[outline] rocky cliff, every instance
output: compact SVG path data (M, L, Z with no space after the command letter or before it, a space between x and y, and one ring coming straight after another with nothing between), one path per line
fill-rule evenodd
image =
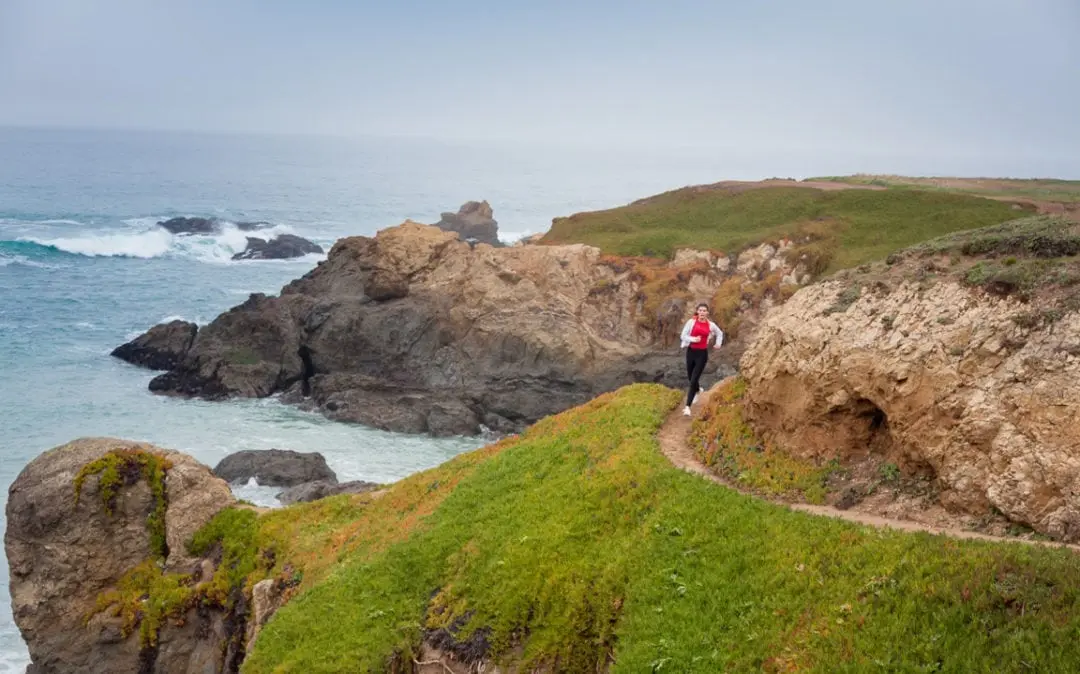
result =
M748 384L746 413L762 435L803 457L847 459L876 452L905 471L932 477L941 484L943 504L976 514L996 509L1013 520L1063 540L1080 540L1080 312L1080 264L1076 259L1080 244L1077 226L1064 220L1038 218L934 241L802 290L766 317L740 364Z
M602 256L597 248L581 245L498 248L459 241L456 234L410 221L372 236L341 239L315 270L286 286L278 297L255 295L200 330L176 367L150 382L154 392L214 398L282 394L284 400L319 410L331 418L359 422L385 429L441 435L477 433L482 426L508 432L630 382L653 381L684 387L685 371L678 350L678 332L697 301L712 301L722 287L734 286L733 301L742 301L739 288L765 275L796 285L798 263L778 258L772 245L751 249L737 259L704 251L682 251L671 261Z
M193 586L214 576L214 563L191 556L186 546L196 531L234 500L226 484L188 456L147 445L108 438L87 438L47 451L26 466L8 490L6 544L14 618L28 646L32 660L28 673L41 674L84 672L107 674L225 672L239 662L237 629L228 610L209 601L196 602ZM147 603L144 598L151 587L160 603Z

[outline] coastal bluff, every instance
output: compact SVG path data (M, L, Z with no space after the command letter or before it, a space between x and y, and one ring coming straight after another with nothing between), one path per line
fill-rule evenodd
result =
M1076 224L1062 218L1036 217L939 238L801 290L765 318L742 358L740 372L747 382L745 413L757 432L795 456L822 461L837 459L845 464L871 455L939 486L941 505L974 515L995 512L1060 541L1080 541L1080 289L1080 240Z
M685 384L684 366L678 352L678 332L697 301L711 301L725 281L771 276L796 286L810 278L768 244L744 251L737 259L709 251L682 250L671 260L606 256L598 248L581 244L498 247L461 241L456 233L409 221L371 236L340 239L317 268L285 286L278 297L257 294L198 329L193 341L168 371L152 380L149 388L156 393L213 399L281 395L282 400L318 411L332 419L362 423L382 429L439 436L478 433L484 428L511 433L545 417L632 382L657 382L681 389ZM709 364L730 371L731 359Z

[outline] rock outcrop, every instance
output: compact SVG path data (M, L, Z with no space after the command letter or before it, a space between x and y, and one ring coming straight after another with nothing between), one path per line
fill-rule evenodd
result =
M13 615L33 659L28 671L38 674L85 672L115 674L153 672L219 672L225 669L227 630L223 614L191 608L180 627L168 621L152 643L135 632L127 635L123 618L98 604L104 593L114 590L124 576L140 565L163 564L165 571L194 572L201 564L186 553L186 541L219 510L235 502L226 483L186 455L143 444L108 438L84 438L46 452L27 465L10 487L6 511L5 549L9 560Z
M180 365L150 382L151 391L216 399L231 396L261 397L284 392L283 400L314 408L335 419L359 422L385 429L441 435L478 433L482 425L505 433L633 381L662 381L681 388L686 378L676 339L661 338L654 299L677 298L685 321L687 301L709 300L725 275L714 267L698 265L679 270L660 264L647 274L667 274L668 283L649 285L644 272L585 245L508 247L472 246L437 228L409 222L372 236L338 240L324 263L283 289L279 298L256 294L201 329Z
M230 483L245 483L253 477L260 486L272 486L291 487L317 481L327 481L337 484L337 477L327 464L323 455L317 452L304 453L291 450L270 449L268 450L246 450L233 453L222 459L213 470L215 475Z
M433 225L445 231L457 233L461 240L487 244L498 247L502 245L498 237L497 221L493 217L493 211L487 201L478 202L474 201L469 201L462 206L457 213L443 212L440 221Z
M247 237L247 244L245 250L232 256L232 260L288 259L300 257L311 254L321 254L325 252L322 247L302 237L288 234L281 234L268 240L255 237Z
M167 323L157 325L135 339L114 349L111 355L132 364L154 370L170 370L178 365L194 341L198 328L196 324L180 320L174 320Z
M836 280L803 289L766 317L740 365L748 384L746 413L759 431L792 452L806 457L847 458L877 452L908 473L920 473L941 482L943 504L979 515L992 508L1038 531L1066 541L1080 541L1080 314L1054 299L1002 297L951 280L931 277L957 263L955 257L936 268L931 260L909 279L888 277L870 283ZM1001 265L1001 279L1021 278L1016 260ZM988 267L984 263L967 272L967 280L978 280ZM1007 281L990 279L985 286L999 294Z

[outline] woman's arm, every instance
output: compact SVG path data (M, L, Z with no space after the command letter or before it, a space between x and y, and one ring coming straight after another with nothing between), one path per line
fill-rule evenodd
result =
M715 335L715 341L714 348L719 349L723 342L724 335L722 331L716 323L710 321L710 331L711 335Z
M691 332L693 325L694 319L690 319L685 324L681 334L681 341L683 345L700 341L700 337L691 336Z

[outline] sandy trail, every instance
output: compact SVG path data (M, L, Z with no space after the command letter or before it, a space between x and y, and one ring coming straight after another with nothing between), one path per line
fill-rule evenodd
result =
M978 539L999 542L1029 544L1068 548L1080 552L1080 546L1050 541L1029 540L989 535L967 530L933 526L906 520L896 520L865 513L841 510L831 506L800 503L790 503L778 500L768 499L772 503L794 510L819 516L835 518L870 526L911 532L920 531L962 539ZM662 452L676 467L704 478L719 485L745 493L726 480L712 472L696 457L688 442L693 417L683 416L681 405L667 417L657 435ZM714 387L699 394L694 407L695 411L700 410L714 391Z

